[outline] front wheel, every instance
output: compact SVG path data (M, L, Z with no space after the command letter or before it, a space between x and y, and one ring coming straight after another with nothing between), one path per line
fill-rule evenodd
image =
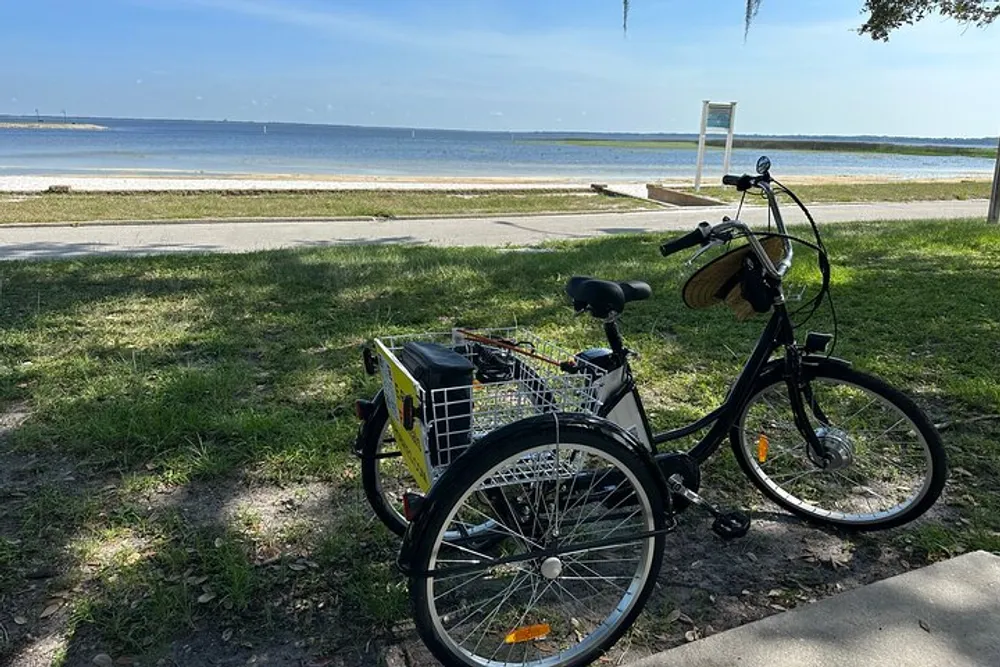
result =
M565 667L590 664L629 628L652 591L662 559L664 515L663 496L650 463L624 443L591 426L569 423L551 415L532 420L516 433L495 433L475 447L475 455L463 457L447 471L429 495L425 511L413 533L410 587L418 632L437 659L446 665L516 665L536 667ZM450 535L486 521L496 539L482 546L449 539Z
M856 530L886 529L904 524L923 514L938 498L946 481L946 457L940 436L921 409L912 400L880 379L835 362L825 360L803 366L802 398L808 420L819 441L822 452L811 452L795 423L785 378L780 372L764 373L752 391L751 397L731 432L731 443L741 468L767 497L788 511L818 523Z

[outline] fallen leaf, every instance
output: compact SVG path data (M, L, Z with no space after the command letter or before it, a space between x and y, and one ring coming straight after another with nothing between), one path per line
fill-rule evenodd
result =
M185 581L189 584L193 586L199 586L206 582L209 578L206 574L198 577L190 577Z
M155 470L157 466L156 465L155 463L149 462L145 464L145 468L149 471Z
M92 658L92 663L101 667L113 667L114 663L113 659L109 655L105 653L99 653Z
M213 592L205 592L197 598L197 602L203 604L207 603L216 598L216 594Z
M297 571L304 571L308 567L300 563L290 563L288 566L290 570Z
M27 619L23 616L15 616L13 620L15 624L20 625L24 625L27 623Z
M222 642L229 642L233 635L233 628L228 628L222 632Z
M217 548L221 548L223 545L223 541L221 537L214 539L214 546Z
M42 619L49 617L61 608L63 604L63 600L54 600L56 601L51 601L39 615L39 618Z
M755 554L749 552L746 554L746 558L752 562L756 563L757 561L758 563L758 559Z
M782 605L774 603L773 603L769 605L772 609L774 609L778 611L787 611L786 607Z
M693 621L690 617L683 613L681 613L678 618L681 622L691 625L695 625Z
M689 642L695 642L699 637L697 629L686 631L685 636L685 640Z
M785 593L780 589L773 589L768 592L768 597L780 597Z
M114 665L125 666L129 666L135 664L136 660L131 656L121 656L114 661Z
M681 613L679 609L675 609L669 613L665 620L667 624L672 623L677 621L680 617Z
M930 631L930 626L928 622L920 618L919 623L920 627L925 631L929 633L931 630Z

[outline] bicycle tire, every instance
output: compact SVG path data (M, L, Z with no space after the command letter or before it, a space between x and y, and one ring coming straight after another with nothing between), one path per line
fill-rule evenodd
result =
M766 497L790 512L818 524L859 531L887 529L908 523L926 512L940 496L947 478L947 458L940 436L924 412L908 397L879 378L856 370L843 363L824 359L802 365L803 379L814 397L816 408L806 407L810 420L831 456L824 469L809 455L804 439L791 422L791 409L778 410L765 396L780 396L787 400L787 387L779 366L763 373L751 391L751 397L730 432L730 441L741 469ZM897 419L877 437L886 436L895 430L900 439L898 461L890 461L869 434L882 428L888 421L878 422L878 415L855 421L871 407L890 408L896 412L888 419ZM910 474L905 465L919 466L918 458L906 441L920 443L924 471L916 491L885 509L875 509L879 503L889 505L899 493L903 479ZM797 440L796 446L783 449L772 457L752 440L763 434L773 439L769 432ZM822 506L814 499L823 489L832 489L833 481L838 477L850 486L851 497L844 495L829 506ZM837 419L827 414L841 403L855 407L861 394L867 403L844 419ZM895 464L880 472L861 459L865 456ZM776 461L790 454L779 466ZM762 400L768 404L756 411ZM788 420L782 424L777 419L783 416ZM876 426L869 433L865 426ZM823 388L824 397L816 396ZM898 431L901 423L906 433ZM847 429L853 422L860 425Z
M373 399L374 408L363 428L360 452L362 483L366 497L376 515L389 530L400 536L404 534L409 524L402 512L401 496L395 503L386 497L386 493L381 462L387 460L397 461L400 479L405 474L411 483L406 485L408 490L419 490L415 479L406 471L401 456L390 459L381 458L388 443L387 434L391 433L388 412L381 390Z
M528 560L514 572L502 601L472 632L487 623L476 646L470 649L457 639L478 617L461 618L475 602L467 602L479 587L503 586L502 576L511 576L503 567L491 568L489 576L479 575L448 590L443 590L463 574L447 574L450 563L459 562L439 556L468 552L445 539L462 522L455 519L468 502L496 510L498 502L483 504L484 488L527 461L539 461L557 445L567 454L566 461L584 462L583 455L607 463L606 477L613 466L618 483L610 496L590 498L594 487L605 483L605 477L592 477L583 501L570 502L581 468L567 492L566 482L557 482L550 489L559 489L555 501L534 504L546 508L544 519L537 510L531 524L537 529L531 538L516 534L500 517L496 521L497 530L507 531L507 541L492 543L490 553L505 554L521 545L525 549L537 549L533 541L549 535L553 525L560 528L575 521L572 532L555 531L561 545L584 542L581 535L604 534L603 518L635 499L642 517L635 532L626 532L633 526L622 526L628 536L664 529L663 491L651 461L625 444L627 437L614 438L592 425L600 423L617 430L608 422L591 418L589 423L566 419L566 415L552 414L527 419L492 433L477 445L474 455L463 457L449 468L433 489L411 535L413 542L406 551L410 569L410 589L417 629L426 646L444 665L465 667L473 665L527 665L572 667L591 663L617 641L632 625L653 589L662 561L665 536L662 532L608 548L562 553L558 575L546 574L545 563L552 565L551 558ZM588 578L597 581L628 580L624 595L603 618L603 601L614 603L619 593L613 590L609 596L584 605L575 594L583 583L598 591ZM523 659L498 660L499 653L521 653L522 642L507 642L515 631L510 628L536 617L543 620L553 636L523 642ZM587 499L606 504L607 512L593 520L598 529L587 527L579 533ZM629 550L632 544L639 544L634 573L628 575L633 558L617 559L611 549ZM519 608L518 596L529 580L542 592ZM508 488L531 494L548 482L536 481L527 487L523 476ZM602 617L592 633L589 614ZM554 604L570 617L566 620L552 607L541 607ZM499 596L492 597L474 612L485 614L484 607ZM488 635L492 642L479 654L480 646ZM508 619L497 621L499 634L490 634L495 619ZM622 577L607 573L623 567ZM586 516L588 527L595 510L591 508ZM451 600L461 586L460 602ZM584 568L595 576L579 577ZM557 595L545 596L558 584ZM529 652L541 657L528 661ZM598 572L605 563L611 570ZM520 576L523 583L512 589ZM508 604L510 608L500 611L501 604ZM469 643L479 635L465 638ZM467 584L479 580L477 587ZM492 643L498 646L489 654ZM519 614L520 620L510 623Z

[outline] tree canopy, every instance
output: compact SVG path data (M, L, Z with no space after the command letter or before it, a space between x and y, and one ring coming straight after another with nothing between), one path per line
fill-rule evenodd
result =
M887 41L891 33L902 26L914 24L932 14L936 14L953 19L961 23L981 27L991 24L1000 17L1000 0L865 0L861 13L867 14L867 19L859 28L859 33L868 35L874 40ZM745 24L747 32L759 10L762 0L746 0ZM627 29L630 0L623 0L623 28Z

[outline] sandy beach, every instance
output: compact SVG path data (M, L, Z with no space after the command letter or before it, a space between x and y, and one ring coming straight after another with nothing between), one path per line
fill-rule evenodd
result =
M0 192L24 193L43 192L52 187L61 188L67 185L72 191L87 192L277 191L317 191L392 190L411 191L576 190L587 189L595 182L613 185L644 188L646 181L573 178L556 178L472 177L464 178L423 176L419 177L294 175L217 175L201 177L189 175L170 177L131 174L121 176L37 175L0 176ZM792 176L782 180L789 184L808 185L902 182L908 180L955 182L963 180L989 181L989 174L975 172L966 176L935 179L909 179L887 175L851 176L831 175L812 175ZM668 180L660 183L669 187L690 187L693 183L680 180ZM715 185L715 178L705 180L706 186Z
M57 130L82 130L97 131L109 129L105 126L88 123L71 123L65 122L61 123L41 122L0 122L0 129Z
M591 181L580 179L502 178L450 178L428 177L410 178L343 176L280 176L258 175L198 177L91 176L0 176L0 192L43 192L52 187L69 186L73 191L90 192L219 191L335 191L352 190L461 191L580 189L588 189Z

